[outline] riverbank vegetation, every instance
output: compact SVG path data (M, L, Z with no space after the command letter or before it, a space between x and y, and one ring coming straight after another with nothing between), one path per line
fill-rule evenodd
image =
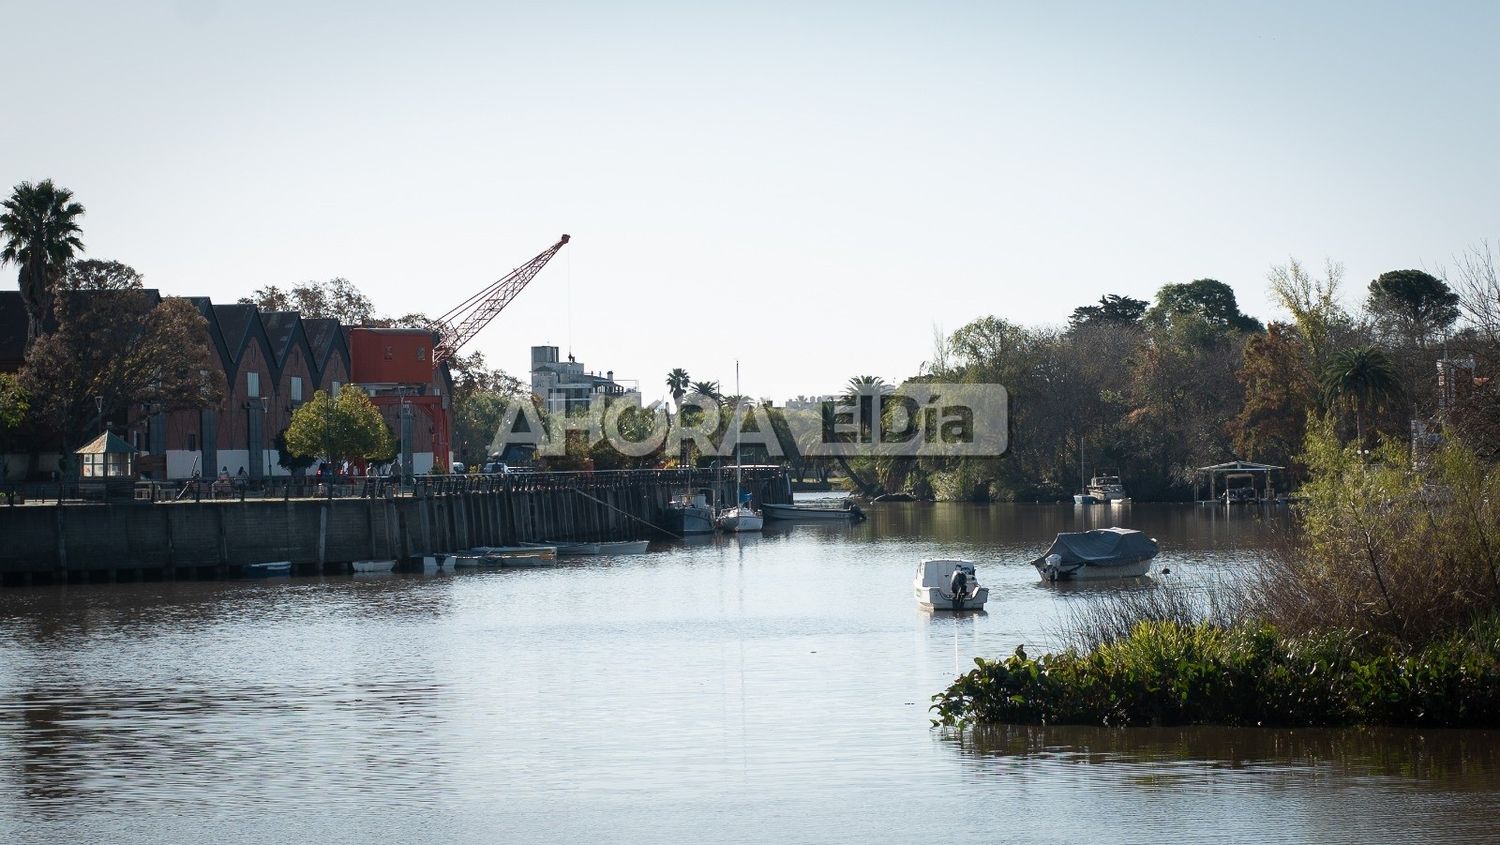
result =
M950 725L998 722L1124 725L1159 724L1492 726L1500 723L1500 470L1456 435L1415 465L1403 445L1387 440L1372 450L1341 440L1335 423L1324 418L1310 424L1304 456L1310 475L1294 535L1234 582L1217 585L1207 598L1164 586L1095 603L1069 623L1070 648L1034 659L1021 650L1002 660L982 660L933 700L937 723Z

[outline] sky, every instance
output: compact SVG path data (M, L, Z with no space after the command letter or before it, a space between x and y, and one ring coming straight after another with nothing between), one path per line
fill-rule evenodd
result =
M732 388L738 359L744 395L778 398L836 392L854 374L900 381L932 357L934 335L991 314L1029 325L1062 325L1072 309L1112 292L1149 300L1162 284L1211 277L1231 284L1248 314L1275 319L1265 280L1273 264L1342 262L1351 307L1379 272L1410 267L1440 270L1471 245L1500 237L1498 3L787 3L227 2L0 2L7 104L0 126L0 187L51 177L88 207L81 223L88 257L123 260L163 292L232 301L260 287L348 277L386 314L442 313L569 233L573 241L467 349L522 377L533 345L557 345L595 370L638 381L647 401L665 394L664 376L673 366Z

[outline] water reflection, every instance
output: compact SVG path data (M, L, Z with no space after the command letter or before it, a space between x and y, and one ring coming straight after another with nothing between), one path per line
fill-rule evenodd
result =
M40 587L0 591L0 842L399 841L524 842L799 841L916 842L940 835L974 841L1241 841L1265 837L1254 825L1276 819L1275 841L1386 841L1419 835L1454 842L1489 834L1476 810L1498 796L1493 734L1451 735L1138 732L1014 728L952 735L929 728L928 699L974 660L1037 647L1059 615L1120 590L1152 589L1158 582L1044 585L1026 561L1057 532L1080 526L1073 506L877 506L864 524L773 524L759 537L698 536L652 545L649 555L570 560L562 567L448 574ZM1135 505L1109 511L1157 537L1177 579L1205 579L1242 568L1275 530L1274 515ZM912 572L921 557L971 557L991 592L985 613L922 613L911 594ZM1449 826L1427 821L1449 804Z

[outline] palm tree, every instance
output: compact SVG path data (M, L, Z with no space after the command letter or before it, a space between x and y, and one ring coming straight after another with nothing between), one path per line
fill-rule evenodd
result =
M719 402L722 398L720 391L720 386L718 381L700 381L691 383L689 392L694 394L701 395Z
M1341 401L1352 406L1355 414L1357 442L1363 445L1363 414L1382 400L1396 398L1402 393L1400 383L1394 366L1386 354L1377 348L1367 346L1347 349L1335 354L1322 372L1321 385L1325 396L1331 404Z
M670 370L666 380L666 384L679 410L680 410L682 400L691 384L689 373L681 367Z
M50 310L56 277L75 252L83 250L76 218L86 213L84 207L73 200L72 191L58 187L49 179L36 184L24 181L15 187L10 198L2 202L6 212L0 215L0 234L4 239L4 247L0 251L0 266L12 263L19 265L19 287L29 316L27 349L42 331L43 321Z

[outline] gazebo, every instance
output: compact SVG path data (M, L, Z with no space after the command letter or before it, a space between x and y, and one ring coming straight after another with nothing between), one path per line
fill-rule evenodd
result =
M81 478L91 480L102 480L131 477L134 475L135 450L125 440L111 432L105 432L74 453L80 458Z
M1285 467L1238 460L1197 468L1195 472L1195 496L1197 488L1197 475L1207 475L1209 483L1209 499L1199 501L1218 501L1218 479L1223 476L1225 491L1229 489L1228 481L1237 477L1249 478L1253 490L1255 477L1258 473L1262 478L1263 499L1268 500L1274 498L1274 485L1272 481L1272 473L1284 470Z

